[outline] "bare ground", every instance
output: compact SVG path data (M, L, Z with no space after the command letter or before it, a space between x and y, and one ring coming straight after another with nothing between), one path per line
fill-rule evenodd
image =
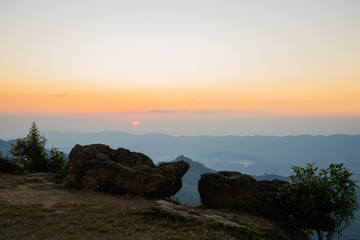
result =
M65 209L75 205L81 205L95 207L100 207L113 206L122 209L135 209L142 210L149 209L156 204L156 200L150 200L135 196L127 195L112 195L99 192L77 189L70 189L45 181L41 178L30 178L23 176L0 175L0 203L2 202L11 205L30 205L35 204L42 205L44 208L51 209L56 212L61 212ZM257 229L262 232L266 233L267 236L272 235L276 238L258 238L261 239L305 239L303 238L292 238L280 228L275 225L269 220L259 217L247 214L220 211L196 208L191 209L203 214L216 215L234 221L252 229Z
M0 199L12 204L41 204L47 207L51 207L59 205L73 205L80 204L96 206L100 206L113 205L119 207L139 209L148 208L152 206L155 202L154 200L148 200L140 197L127 195L112 195L99 192L84 190L74 189L58 188L55 184L41 181L41 179L37 182L26 182L22 184L11 178L0 177Z

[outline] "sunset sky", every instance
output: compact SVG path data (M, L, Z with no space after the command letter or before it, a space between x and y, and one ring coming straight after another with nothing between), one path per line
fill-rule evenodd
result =
M178 135L245 135L332 134L337 133L360 134L360 1L356 0L293 0L253 0L249 1L231 0L181 0L83 1L67 0L57 1L1 0L0 5L0 138L26 134L32 121L36 121L41 130L96 132L106 130L139 133L157 132ZM137 127L132 126L133 121L140 123Z

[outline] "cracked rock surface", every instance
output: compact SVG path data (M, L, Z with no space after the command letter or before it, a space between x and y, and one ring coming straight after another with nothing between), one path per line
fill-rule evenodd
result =
M157 167L149 157L141 153L134 152L123 148L113 149L106 145L100 144L84 145L77 145L72 149L69 155L69 161L66 167L66 180L69 185L76 188L101 189L111 192L122 193L128 193L140 196L152 198L164 198L169 197L177 193L182 187L182 178L189 168L189 164L184 161L169 163L162 163Z

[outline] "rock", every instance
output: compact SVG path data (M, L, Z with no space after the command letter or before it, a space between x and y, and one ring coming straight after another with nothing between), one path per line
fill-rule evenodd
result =
M34 177L38 177L42 178L47 182L56 183L54 184L59 184L63 182L64 181L64 177L60 174L45 172L41 172L43 173L35 173L27 175L27 177L31 178Z
M181 179L190 167L188 163L181 161L173 163L164 163L156 167L152 160L147 156L141 153L132 152L123 148L119 148L115 150L106 145L100 144L94 144L85 146L77 145L71 150L69 156L69 161L66 167L66 177L67 183L71 186L79 188L98 189L111 192L135 194L141 196L155 198L160 198L169 197L173 195L181 189L182 183Z
M23 168L17 163L14 160L7 158L0 157L0 173L10 174L14 174L21 175L25 173Z
M186 219L189 220L206 221L210 221L233 228L244 228L244 226L240 225L237 223L226 219L220 216L216 215L203 214L197 211L191 209L182 205L177 205L171 202L166 201L162 200L158 200L160 201L156 201L156 206L155 204L152 208L164 214L177 217L181 217Z
M257 181L249 175L239 173L239 172L222 171L217 173L207 173L202 175L200 181L199 179L198 188L202 203L205 207L217 209L227 208L240 210L268 217L271 216L273 217L282 214L282 210L276 200L276 193L278 188L287 182L278 180L268 181Z

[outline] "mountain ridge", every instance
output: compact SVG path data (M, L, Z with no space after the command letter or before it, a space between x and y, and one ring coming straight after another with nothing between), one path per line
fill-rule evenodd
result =
M59 148L63 152L68 153L77 144L85 145L89 144L98 143L106 144L113 148L123 147L128 149L146 154L156 162L163 161L169 161L181 155L185 155L202 163L211 169L220 170L228 170L230 169L254 175L260 175L266 173L272 173L286 176L291 173L290 167L293 165L303 165L309 162L314 162L321 168L327 167L329 163L343 162L349 169L356 173L360 173L360 167L357 161L360 159L360 135L335 134L327 136L323 135L258 136L240 136L236 135L216 136L173 136L159 133L143 134L134 134L118 131L106 131L90 133L49 131L44 133L49 144ZM219 152L228 152L224 156L220 157ZM8 149L4 149L2 154L6 154Z

